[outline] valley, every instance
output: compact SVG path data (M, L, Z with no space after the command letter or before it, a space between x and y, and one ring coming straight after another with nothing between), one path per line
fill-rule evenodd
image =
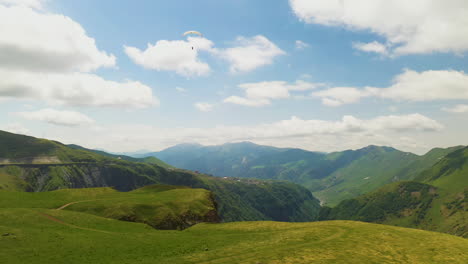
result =
M0 132L0 142L14 151L0 151L4 156L0 169L0 257L8 263L56 263L66 259L67 263L155 263L355 263L372 263L384 261L390 263L465 263L468 255L466 202L468 148L458 147L434 150L422 156L401 152L391 148L371 146L360 150L326 154L293 149L280 149L247 144L252 149L240 151L245 143L236 146L237 158L228 158L229 150L219 157L216 153L199 155L198 159L208 159L212 155L219 158L204 164L217 164L221 161L224 169L251 171L244 175L216 177L199 172L178 168L163 158L149 157L128 157L42 139ZM337 206L321 206L309 189L330 195L347 192L335 199ZM248 151L260 165L254 165L244 155ZM325 189L327 180L342 177L341 181L332 183ZM358 182L364 178L377 178L364 185ZM233 161L240 161L246 166L242 168L231 165ZM268 172L275 172L272 177L265 177ZM306 188L298 185L301 180Z

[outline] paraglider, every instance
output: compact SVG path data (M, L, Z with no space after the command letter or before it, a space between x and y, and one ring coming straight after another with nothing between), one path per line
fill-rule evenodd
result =
M183 36L192 35L197 35L201 37L203 37L203 36L200 32L196 31L188 31L184 33Z
M192 35L196 35L200 37L203 37L202 33L201 33L197 31L188 31L183 34L184 38L186 36ZM192 45L192 50L194 50L194 48Z

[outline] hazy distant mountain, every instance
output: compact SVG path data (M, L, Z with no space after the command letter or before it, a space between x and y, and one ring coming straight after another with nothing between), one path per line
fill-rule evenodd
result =
M420 172L428 168L444 156L460 147L432 150L425 155L420 156L407 152L403 152L390 147L369 146L361 149L329 153L313 152L299 149L279 148L258 145L248 142L226 144L219 146L204 146L196 144L182 144L161 151L147 154L156 157L171 165L182 168L220 176L266 179L288 180L306 186L325 204L334 205L345 199L352 198L377 189L386 184L401 180L410 180L417 176Z

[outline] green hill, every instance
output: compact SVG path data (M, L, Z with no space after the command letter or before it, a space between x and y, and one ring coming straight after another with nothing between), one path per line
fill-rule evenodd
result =
M357 220L433 230L468 237L468 148L463 148L454 151L441 159L429 169L422 172L416 178L417 182L406 182L396 183L386 186L379 190L353 199L343 201L333 208L322 208L320 216L320 220L342 219Z
M184 144L151 154L172 165L182 168L223 176L264 179L287 180L305 186L326 205L333 206L343 200L355 197L377 189L389 183L404 180L412 180L420 173L429 168L447 154L462 147L456 147L444 149L436 148L421 156L387 147L369 146L365 148L331 153L327 154L296 149L283 149L256 145L248 142L242 142L208 147L190 144Z
M2 262L12 264L21 263L68 263L72 264L91 263L141 263L145 264L156 263L214 263L292 263L296 264L307 263L436 263L457 263L464 264L468 258L468 240L450 235L419 230L349 221L335 221L308 223L246 222L219 224L199 224L183 231L156 230L142 224L118 221L78 212L63 210L31 209L0 209L0 258Z
M0 162L0 188L7 190L28 191L38 192L72 188L112 187L120 191L130 191L147 185L162 184L183 186L206 189L212 191L218 204L220 217L225 221L264 220L291 221L310 221L316 219L320 207L319 203L306 188L288 182L262 181L246 179L224 179L172 168L165 168L151 162L134 162L82 149L75 149L57 142L12 134L5 132L0 132L0 141L7 147L1 149Z
M215 201L209 191L202 189L192 189L185 187L158 185L152 185L129 192L119 192L110 188L65 189L49 192L33 193L0 191L0 208L41 208L76 211L119 220L144 223L158 229L183 229L201 222L218 222L219 218L217 214Z
M174 168L174 167L160 160L153 156L148 157L136 158L128 156L111 154L103 151L85 148L81 146L73 144L69 144L68 147L79 150L84 150L89 152L93 152L103 156L120 159L123 160L137 162L142 162L154 164L164 168Z

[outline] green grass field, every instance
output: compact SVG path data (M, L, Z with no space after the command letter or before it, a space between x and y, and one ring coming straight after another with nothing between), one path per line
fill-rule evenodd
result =
M123 263L274 263L465 263L468 258L468 240L461 238L439 233L381 225L347 221L333 221L309 223L254 222L244 222L220 224L199 224L183 231L173 231L155 230L144 224L124 222L83 213L63 210L37 209L0 209L0 257L3 263Z
M144 223L159 229L182 229L202 221L217 221L215 204L209 191L202 189L192 189L185 187L180 187L161 185L155 185L142 188L129 192L119 192L111 188L69 189L38 193L18 192L0 191L0 208L32 208L55 209L82 212L113 219Z

